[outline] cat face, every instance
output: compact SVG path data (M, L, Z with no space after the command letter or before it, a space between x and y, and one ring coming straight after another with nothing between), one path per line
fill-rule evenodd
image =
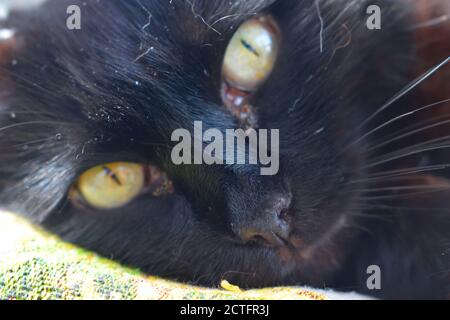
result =
M81 30L68 30L65 23L68 1L49 1L41 8L28 13L13 14L7 26L16 30L14 51L6 67L0 119L1 205L26 215L69 240L152 273L214 285L224 277L245 285L258 285L321 280L336 269L347 250L338 249L354 237L354 215L360 213L361 182L367 177L366 139L358 140L368 131L363 122L407 83L401 76L405 65L401 63L410 50L392 50L393 46L404 46L398 39L407 39L399 23L387 24L385 29L374 33L366 28L366 1L276 1L272 0L226 1L69 1L82 9ZM192 131L195 121L201 121L205 129L235 129L245 127L224 101L224 58L232 37L242 24L259 16L270 17L277 30L278 50L272 73L247 97L258 129L279 129L279 172L272 176L261 176L259 165L175 165L171 159L172 133L180 127ZM118 162L142 164L167 175L173 185L171 191L156 196L147 192L117 207L102 209L74 203L69 195L81 175L92 168ZM400 17L391 12L391 21L398 22Z

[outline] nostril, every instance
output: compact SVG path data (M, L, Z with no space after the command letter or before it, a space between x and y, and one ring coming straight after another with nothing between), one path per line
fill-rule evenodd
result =
M244 243L251 243L275 247L288 246L291 229L291 222L289 209L291 201L291 197L280 196L269 198L262 204L260 208L256 210L256 214L250 217L245 221L234 226L234 230Z

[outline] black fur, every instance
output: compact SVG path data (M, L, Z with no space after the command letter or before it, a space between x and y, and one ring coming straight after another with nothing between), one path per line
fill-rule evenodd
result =
M411 24L411 5L406 1L359 1L269 0L159 1L52 0L36 11L12 14L7 24L16 29L20 49L5 71L11 81L3 86L0 119L0 202L3 207L23 214L69 241L150 273L215 287L223 278L245 287L306 284L358 291L389 298L441 298L449 296L449 201L445 195L429 204L437 209L428 211L398 209L398 203L364 201L367 180L374 171L366 166L383 153L372 155L365 149L395 130L371 135L357 143L351 143L381 123L412 109L407 96L369 123L364 121L412 80L415 51L408 28ZM269 12L279 24L283 37L280 56L273 74L252 100L257 111L261 128L281 128L281 172L273 177L261 177L256 166L174 166L170 160L170 134L177 128L192 129L194 121L201 120L207 128L237 128L238 123L222 104L220 93L222 60L226 46L237 27L256 13ZM93 166L114 161L131 161L154 164L167 172L175 184L176 194L162 198L142 197L122 209L106 213L79 209L67 201L68 190L79 174ZM292 236L296 249L275 249L240 243L232 231L237 226L258 218L263 204L278 194L293 194L289 214L295 227ZM377 2L383 9L383 28L374 32L366 28L366 7ZM65 23L67 5L79 3L82 9L82 31L69 31ZM367 291L366 268L374 263L382 269L382 291ZM386 167L391 170L417 166L420 159L409 157ZM324 20L322 33L319 16Z

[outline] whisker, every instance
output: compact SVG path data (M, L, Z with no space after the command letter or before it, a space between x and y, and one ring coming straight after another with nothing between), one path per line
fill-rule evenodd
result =
M379 172L369 176L369 178L363 179L357 179L349 183L354 184L364 183L386 181L405 180L409 179L410 180L414 177L408 177L411 175L421 173L431 172L443 170L450 168L450 163L446 164L432 165L429 166L417 167L389 171Z
M49 113L38 112L32 111L27 112L23 111L16 112L14 111L6 111L4 112L0 112L0 115L52 115Z
M10 129L17 128L22 126L35 125L44 124L42 125L52 124L56 124L60 125L62 124L61 122L53 121L28 121L30 122L26 122L18 123L14 124L0 128L0 132L2 132Z
M404 193L392 195L372 196L361 196L360 198L365 201L370 200L379 200L396 199L400 198L407 197L422 195L436 193L442 191L448 190L449 188L448 187L444 188L440 189L436 189L424 191L416 192Z
M435 207L431 208L429 207L416 207L396 206L386 205L374 203L374 205L370 205L370 201L366 201L367 205L364 207L363 205L361 208L367 211L382 210L382 209L389 210L393 210L391 211L385 211L377 217L383 216L388 217L401 216L409 213L406 212L391 212L396 210L409 211L407 212L414 211L420 212L425 210L427 213L432 212L434 216L436 213L434 212L442 212L443 215L447 215L450 210L450 208L446 208L442 207L443 208ZM366 217L378 216L373 214L359 214L358 212L357 216Z
M386 187L375 188L359 189L356 191L368 193L374 192L391 191L405 191L421 189L434 189L445 190L450 189L450 186L442 187L444 186L423 185L402 186L398 186Z
M367 169L383 164L396 160L410 156L426 152L444 149L450 148L450 145L448 141L444 144L439 144L433 145L433 143L439 142L443 140L448 140L449 136L439 138L435 139L426 142L420 143L410 147L404 148L395 152L392 152L365 166L364 165L364 169Z
M381 125L377 127L360 137L361 141L362 140L384 128L391 124L396 122L404 118L412 115L421 111L422 111L450 102L450 98L448 99L442 100L414 110L403 114L392 119L387 121Z
M193 14L195 18L199 18L208 28L216 33L221 36L223 35L210 24L208 24L204 17L195 11L195 0L186 0L186 1L191 7L192 14Z
M51 137L49 138L48 138L32 140L22 143L11 146L11 148L15 148L32 145L33 144L41 144L50 141L55 140L55 137Z
M388 108L404 96L413 90L418 86L425 81L436 72L444 66L450 61L450 56L443 61L426 72L421 76L409 84L392 98L388 102L383 105L374 113L365 120L361 125L357 127L357 131L365 126L372 120L377 116ZM352 146L360 142L367 137L365 136L360 137L348 145L344 150L346 150Z
M379 214L367 213L376 209L372 206L371 207L365 206L360 206L357 208L360 212L354 211L350 213L352 217L368 219L389 222L389 218L388 216L383 214L383 215ZM359 226L358 230L359 229L363 228L367 231L371 230L358 224ZM355 222L350 225L355 225ZM366 213L363 212L365 211Z
M409 28L409 30L413 31L422 28L433 27L449 20L449 16L447 15L444 15L434 18L428 20L419 24L414 25L413 27Z
M323 53L324 45L323 32L324 34L324 20L322 16L319 0L315 0L315 5L318 17L320 24L319 38L320 44L320 52Z
M151 13L140 1L141 0L135 0L141 8L145 11L148 16L148 21L141 29L141 30L145 30L146 29L151 25L152 19L153 17Z
M224 20L236 17L241 17L241 16L245 17L254 16L258 14L256 13L250 13L246 14L232 14L225 16L222 17L213 22L210 26L213 27L218 23Z
M428 125L436 124L441 121L446 120L450 120L450 114L443 114L445 115L439 114L441 115L431 117L427 117L427 118L419 121L413 122L409 125L405 127L401 126L398 130L393 130L386 134L381 138L377 140L372 144L375 146L384 142L390 139L393 139L399 136L424 127ZM368 147L372 148L371 146Z
M438 127L446 124L450 124L450 119L447 120L438 122L431 125L425 126L423 127L409 132L398 136L394 138L387 140L384 142L369 148L365 151L370 152L377 149L378 149L391 143L413 135L424 131ZM450 137L450 136L446 136L447 138Z

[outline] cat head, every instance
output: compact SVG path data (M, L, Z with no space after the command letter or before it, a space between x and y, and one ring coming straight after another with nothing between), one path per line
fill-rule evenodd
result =
M361 182L367 176L365 147L367 140L357 141L368 131L363 122L406 83L401 76L405 53L393 50L404 30L386 22L386 28L375 32L366 27L368 1L284 1L266 0L232 1L64 1L57 0L26 13L13 13L5 26L14 30L14 51L9 53L2 70L0 129L0 204L42 223L68 239L151 271L210 281L232 270L245 283L272 283L307 273L320 273L333 267L340 255L331 251L350 234L353 216L360 211ZM181 128L193 133L194 122L200 121L205 129L247 129L226 104L223 93L224 79L223 70L224 56L233 36L243 23L261 16L268 17L276 27L279 44L276 61L270 75L248 98L256 129L279 130L279 169L275 175L261 176L261 164L175 165L171 156L175 143L171 138L174 131ZM140 163L165 173L175 188L161 197L145 194L118 208L103 210L73 204L69 195L78 178L90 168L116 162ZM81 10L81 30L67 28L68 6L76 4ZM391 22L401 18L390 13Z

